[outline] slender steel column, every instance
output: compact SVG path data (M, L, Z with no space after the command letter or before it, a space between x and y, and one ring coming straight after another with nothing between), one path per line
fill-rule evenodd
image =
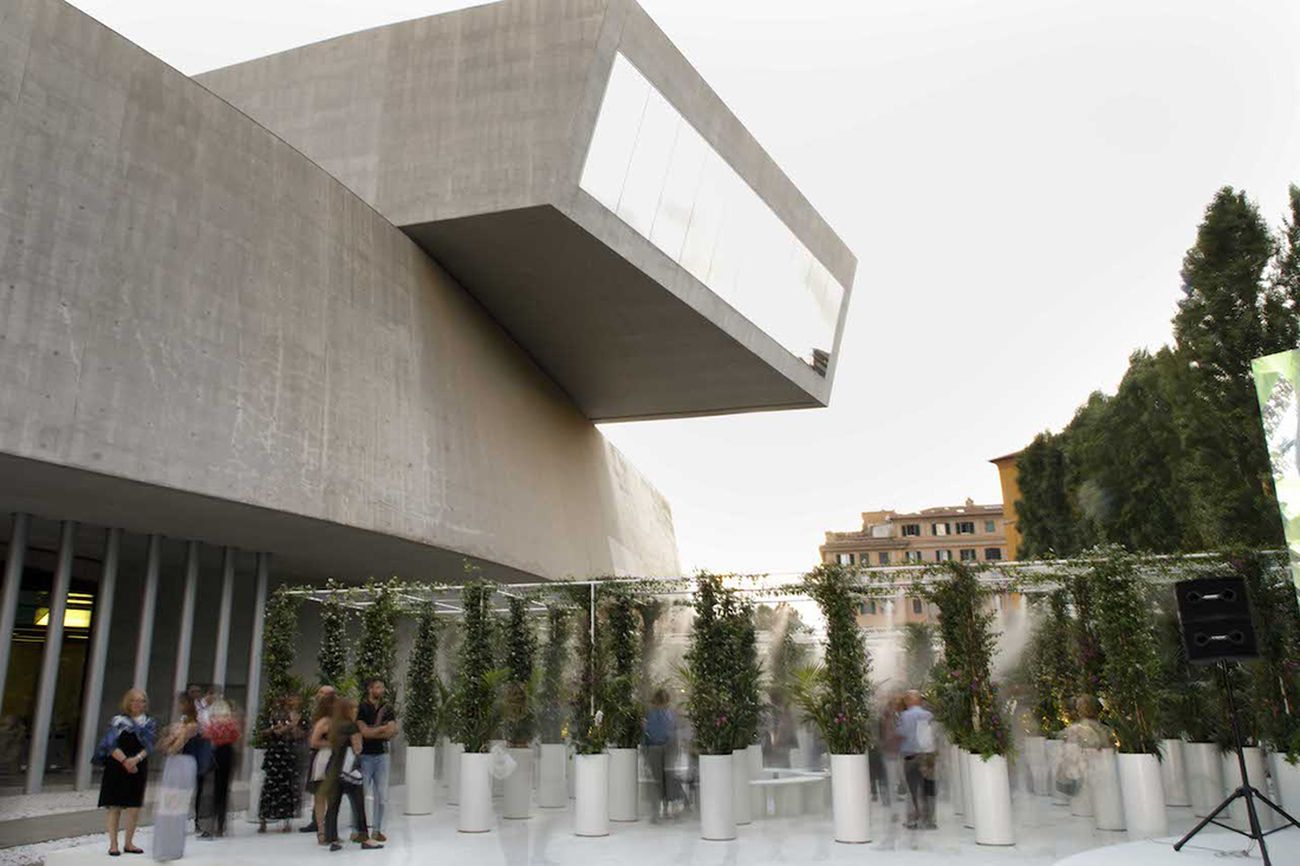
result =
M176 663L172 693L172 698L186 688L189 674L198 573L198 541L189 541L187 547L184 593L180 617L180 630L176 653Z
M261 698L261 678L265 611L269 572L269 554L259 552L256 563L256 583L248 667L245 730L251 737L257 723ZM244 749L243 754L242 777L249 779L253 768L252 749ZM250 809L257 808L255 804L250 804Z
M93 611L92 632L87 667L87 675L81 714L78 747L75 754L76 768L76 790L87 790L90 786L92 776L90 758L97 739L107 656L108 641L111 624L120 551L121 530L116 528L107 529L101 578Z
M0 650L0 701L3 700L18 599L20 593L30 521L29 515L17 512L13 517L11 536L6 558L3 587L0 587Z
M158 586L159 581L161 536L154 534L149 536L145 578L138 629L133 680L133 687L147 691ZM170 699L156 704L159 709L164 709L170 705Z
M235 561L236 550L228 546L223 549L222 593L220 605L213 667L212 682L219 692L223 692L226 684L227 676L229 642L231 626Z
M25 790L27 794L37 794L42 789L63 638L63 623L66 610L74 550L76 522L64 521L61 525L60 541L54 583L51 589L43 655L29 751Z

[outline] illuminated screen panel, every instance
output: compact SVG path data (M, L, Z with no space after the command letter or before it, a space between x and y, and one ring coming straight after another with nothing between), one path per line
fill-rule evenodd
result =
M1300 350L1290 350L1256 359L1251 363L1269 454L1276 495L1290 553L1292 580L1300 593L1300 403L1297 399L1297 390L1300 386Z
M810 365L814 363L814 348L830 354L845 289L746 183L623 55L616 56L586 159L579 186L785 348Z

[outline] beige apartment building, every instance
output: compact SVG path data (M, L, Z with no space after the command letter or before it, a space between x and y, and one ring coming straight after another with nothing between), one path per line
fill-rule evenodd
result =
M845 532L827 532L820 553L822 562L867 567L882 567L947 561L994 562L1015 558L1008 544L1003 504L977 504L968 498L963 505L938 507L907 513L886 510L863 512L861 530ZM858 621L864 627L901 626L909 622L928 622L932 616L931 606L921 598L906 596L899 599L863 602ZM1018 594L996 597L995 606L1019 604Z

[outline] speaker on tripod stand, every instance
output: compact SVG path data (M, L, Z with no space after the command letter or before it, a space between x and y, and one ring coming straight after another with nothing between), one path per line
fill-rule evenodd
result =
M1224 686L1241 784L1207 816L1173 846L1176 852L1210 823L1258 842L1264 866L1271 866L1265 837L1290 826L1300 827L1300 822L1271 801L1251 783L1243 751L1240 727L1228 663L1257 658L1258 652L1245 583L1238 576L1179 581L1175 587L1181 633L1189 662L1198 665L1218 665ZM1220 822L1217 817L1239 799L1245 800L1248 829L1242 830ZM1272 830L1263 831L1257 803L1270 808L1287 822Z

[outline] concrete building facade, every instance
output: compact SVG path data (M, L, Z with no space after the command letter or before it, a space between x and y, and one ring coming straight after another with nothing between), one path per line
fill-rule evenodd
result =
M6 731L22 732L17 767L0 766L29 792L42 789L47 771L74 768L78 786L90 784L87 748L126 686L146 685L164 716L172 693L190 681L218 684L251 707L258 696L260 623L267 592L283 580L457 579L466 560L501 581L613 574L674 575L679 567L669 504L600 434L593 421L825 404L854 262L847 250L633 4L511 1L333 40L336 64L312 47L267 59L292 81L331 103L306 106L340 153L323 153L294 124L292 111L262 112L222 82L258 81L258 62L191 80L60 0L15 0L0 9L0 510L4 583L0 585L0 683ZM806 361L733 307L742 279L711 289L618 214L585 193L557 194L581 164L574 98L595 124L617 51L626 50L720 145L717 150L785 228L792 257L802 248L813 286L843 286ZM391 48L367 79L341 59L378 38ZM307 622L303 656L315 655ZM430 148L431 128L448 139Z

